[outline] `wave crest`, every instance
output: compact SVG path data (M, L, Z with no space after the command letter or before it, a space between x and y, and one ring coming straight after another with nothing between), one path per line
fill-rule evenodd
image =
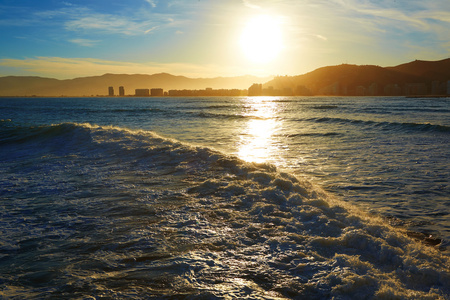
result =
M55 296L62 285L69 289L75 275L64 275L73 271L81 283L90 288L86 295L95 291L109 297L125 294L114 294L115 284L121 283L120 293L146 292L155 296L212 295L218 297L283 298L365 298L395 296L401 298L437 298L449 293L450 279L447 256L410 238L403 231L386 226L382 220L364 213L333 198L318 187L307 181L276 169L273 165L249 163L206 147L197 147L159 136L152 132L97 125L65 123L57 125L14 129L23 137L13 137L10 131L2 141L23 151L33 145L41 153L53 154L49 171L45 170L60 189L51 190L50 200L61 199L57 204L39 208L36 213L42 214L26 223L19 223L37 238L51 241L54 231L40 231L40 219L63 216L54 227L64 226L65 247L61 248L58 242L34 249L44 262L50 249L53 256L66 258L58 262L62 279L50 286ZM39 170L27 172L27 178L42 178ZM25 276L38 276L40 272L24 267ZM82 191L78 191L80 177L85 178ZM12 186L7 193L18 192ZM10 219L21 214L8 214ZM86 268L79 271L79 262ZM39 157L39 162L51 160Z

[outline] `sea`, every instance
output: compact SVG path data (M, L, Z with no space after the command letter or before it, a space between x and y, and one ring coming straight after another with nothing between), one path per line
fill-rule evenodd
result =
M362 97L99 97L95 98L0 98L0 299L450 299L450 98Z

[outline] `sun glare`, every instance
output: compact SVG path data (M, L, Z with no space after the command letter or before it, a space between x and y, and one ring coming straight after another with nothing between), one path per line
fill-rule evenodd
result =
M277 58L282 48L283 48L281 23L277 18L267 15L260 15L249 20L243 30L240 41L240 44L244 53L249 60L256 63L267 63Z

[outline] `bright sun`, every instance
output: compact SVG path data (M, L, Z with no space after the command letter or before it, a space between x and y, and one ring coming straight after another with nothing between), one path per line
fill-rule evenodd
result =
M256 63L267 63L275 59L279 54L283 47L282 38L282 31L280 22L274 17L266 15L260 15L249 20L243 30L240 41L240 44L244 53L249 60Z

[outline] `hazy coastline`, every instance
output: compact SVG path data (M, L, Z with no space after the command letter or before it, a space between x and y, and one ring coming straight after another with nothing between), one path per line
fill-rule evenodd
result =
M59 80L48 78L12 76L0 77L0 96L51 97L86 97L119 96L119 86L124 89L122 96L134 96L137 90L147 89L150 97L152 89L162 89L165 96L179 96L183 97L196 96L340 96L443 96L450 95L450 58L438 61L415 61L397 66L384 68L377 66L366 65L362 66L354 65L343 65L324 67L299 76L277 76L270 78L260 78L252 76L245 76L225 78L200 78L196 79L164 73L151 75L130 75L108 74L92 77L79 78L68 80ZM113 94L107 92L109 88L113 88Z

